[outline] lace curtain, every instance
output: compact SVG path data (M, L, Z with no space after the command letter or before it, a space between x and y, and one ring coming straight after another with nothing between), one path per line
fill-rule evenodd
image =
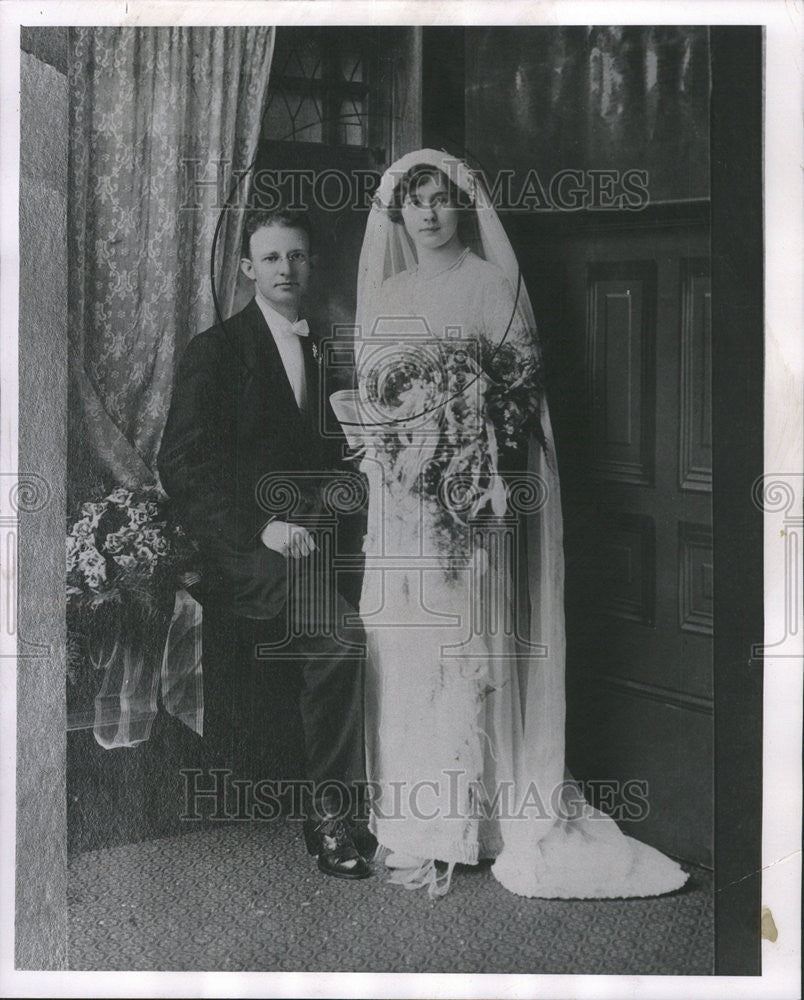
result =
M138 487L156 484L155 460L169 404L175 364L190 337L215 321L210 279L210 257L214 231L233 182L255 159L267 91L275 32L271 27L97 28L70 28L69 201L68 205L70 414L68 495L71 503L84 498L90 488ZM129 745L147 738L155 710L161 663L153 654L107 672L96 706L95 737L105 746ZM230 313L236 290L243 214L239 207L225 212L219 236L215 286L224 316ZM194 639L200 613L187 594L179 592L171 638L191 658L199 654ZM161 689L166 705L198 729L198 676L187 676L182 698L164 670ZM234 204L243 205L245 181Z

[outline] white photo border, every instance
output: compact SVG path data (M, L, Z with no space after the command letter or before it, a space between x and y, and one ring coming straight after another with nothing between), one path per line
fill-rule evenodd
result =
M312 0L206 2L201 0L145 2L13 2L2 0L0 7L0 104L2 137L0 215L0 341L0 470L13 474L17 471L17 386L19 126L19 25L318 24L666 24L762 24L765 29L765 319L766 341L765 400L765 473L799 473L802 469L803 377L802 184L802 5L781 0L682 2L663 0L628 2L562 0L540 3L481 0L412 0L343 0L322 5ZM0 792L4 806L0 823L3 871L0 880L0 994L24 996L127 996L514 997L723 997L751 1000L800 996L801 742L802 671L800 659L765 656L762 899L779 931L777 941L763 941L761 977L694 977L315 974L311 973L21 972L13 969L16 715L13 659L3 658L0 679ZM777 517L765 514L765 642L774 643L785 628L779 594L785 583L784 549ZM14 656L16 636L0 632L0 654Z

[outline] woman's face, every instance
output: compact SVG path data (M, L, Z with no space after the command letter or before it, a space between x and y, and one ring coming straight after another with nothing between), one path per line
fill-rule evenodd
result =
M461 210L452 204L447 186L443 179L434 177L425 177L405 198L401 211L405 229L417 248L428 249L436 249L444 246L457 239L457 229Z

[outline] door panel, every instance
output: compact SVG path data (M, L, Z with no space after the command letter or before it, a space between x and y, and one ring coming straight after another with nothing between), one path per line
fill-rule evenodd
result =
M713 563L711 526L691 524L683 521L679 524L679 625L682 630L711 635L713 628Z
M569 766L577 778L609 782L646 781L648 787L649 815L628 825L629 832L667 852L706 865L712 860L712 647L711 421L708 232L707 224L678 218L670 224L620 216L590 229L564 218L549 232L519 231L524 277L533 299L547 358L548 389L559 458L565 526Z
M598 263L589 266L587 281L588 318L587 335L587 365L589 370L592 421L593 469L606 479L648 485L653 479L654 434L652 417L655 410L652 350L654 342L656 279L653 261L631 263Z
M682 263L681 291L682 302L680 378L681 382L679 477L681 489L711 492L712 472L712 449L711 426L712 401L711 394L711 283L708 262L700 259L685 259Z
M647 812L630 821L627 810L615 815L621 828L628 834L680 857L704 865L711 865L712 857L708 834L714 821L711 781L713 745L712 719L708 703L678 698L653 686L644 686L600 675L584 692L584 697L571 705L575 719L574 775L579 778L581 770L592 799L600 786L607 787L612 780L647 782ZM618 805L612 794L607 802L601 794L599 804L604 808ZM633 800L633 792L624 798Z

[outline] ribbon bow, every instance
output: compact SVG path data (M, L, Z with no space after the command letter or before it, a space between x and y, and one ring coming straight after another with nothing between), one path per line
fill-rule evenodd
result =
M309 335L309 327L307 322L304 318L289 325L289 332L302 337L305 337Z

